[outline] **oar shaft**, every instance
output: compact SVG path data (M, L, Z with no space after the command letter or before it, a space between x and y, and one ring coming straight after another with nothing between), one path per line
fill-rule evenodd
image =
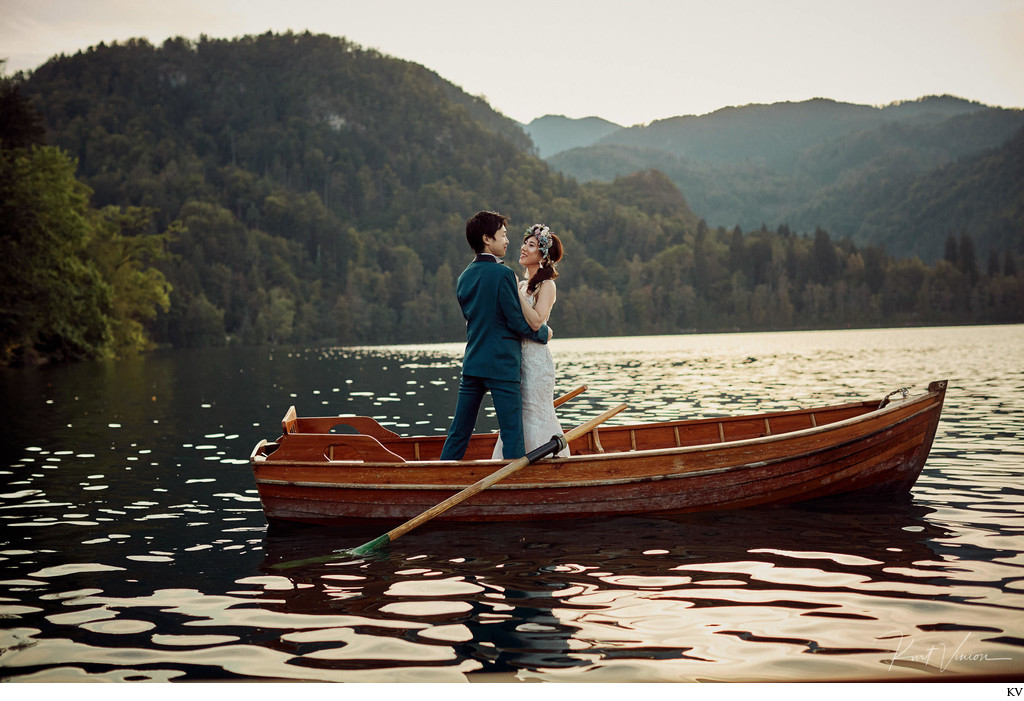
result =
M553 404L556 408L565 403L571 400L588 389L588 385L582 385L555 399Z
M401 536L425 522L430 520L483 490L530 463L526 457L522 457L455 494L392 530L387 533L388 540L392 541Z
M624 410L627 404L622 404L566 432L561 437L555 436L546 444L482 479L394 529L352 550L341 551L328 556L275 564L274 568L282 569L299 566L328 562L351 556L363 556L371 553L425 522L435 517L529 464L536 461L566 445L572 440L588 432L601 423ZM585 386L578 389L577 394L585 390Z
M485 477L378 538L353 550L354 554L366 553L382 544L393 541L402 535L443 513L451 508L528 465L557 450L564 444L586 433L626 408L627 404L621 404L582 424L566 432L561 440L555 437L547 444L525 456L516 460L497 471Z

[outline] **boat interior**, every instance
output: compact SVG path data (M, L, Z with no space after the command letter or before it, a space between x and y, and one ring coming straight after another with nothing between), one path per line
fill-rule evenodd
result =
M569 443L570 456L578 456L706 445L758 438L818 427L866 414L880 408L878 401L865 401L833 406L743 416L599 426ZM439 459L445 436L401 436L368 417L298 417L292 406L282 421L283 434L276 445L287 445L287 460L390 462L431 461ZM490 460L498 433L474 434L464 460ZM268 456L276 446L270 443L266 452Z

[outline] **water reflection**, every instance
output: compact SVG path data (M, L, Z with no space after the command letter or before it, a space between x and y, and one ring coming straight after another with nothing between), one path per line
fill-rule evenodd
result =
M635 518L548 524L423 527L396 542L387 558L283 571L270 568L276 562L320 555L367 541L377 531L266 527L246 459L257 440L276 437L289 404L304 414L365 414L404 434L442 434L454 408L462 344L404 348L227 349L154 354L129 361L0 372L0 398L10 409L0 431L0 678L13 681L200 680L459 681L490 673L503 680L878 679L994 675L1019 670L1024 653L1024 446L1024 326L986 328L573 340L553 343L560 391L587 383L592 389L559 410L567 426L625 400L631 409L612 421L725 415L880 395L899 387L950 378L946 406L930 459L908 502L833 504L688 516L674 521ZM496 429L493 412L486 412L480 430Z
M999 633L1007 611L983 610L987 581L971 596L949 594L948 581L957 581L965 570L933 545L952 535L930 522L931 509L906 505L884 505L858 510L818 509L775 509L689 517L681 520L622 519L516 527L516 544L509 544L508 528L482 525L469 528L436 528L407 551L398 540L389 558L360 562L325 564L280 576L274 562L325 554L346 543L352 534L297 527L272 530L267 536L265 572L274 573L274 588L259 598L269 610L306 616L339 615L392 623L387 634L430 648L439 644L456 652L445 664L471 665L481 672L515 672L519 677L630 678L641 670L660 679L802 678L821 678L822 672L844 678L876 676L903 666L894 642L927 630L932 643L944 636ZM365 650L336 645L338 635L319 634L316 657L299 663L341 669L366 668ZM432 651L422 650L401 659L418 666ZM799 665L800 655L823 656L812 668ZM990 622L961 625L963 606L971 607L969 620ZM991 659L1004 644L983 642ZM828 550L808 551L808 544L829 545ZM922 626L919 616L926 610L934 617Z

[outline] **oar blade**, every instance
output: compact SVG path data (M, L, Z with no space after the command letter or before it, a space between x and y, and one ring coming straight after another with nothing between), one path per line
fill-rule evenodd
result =
M355 548L342 552L358 557L374 554L378 552L389 544L391 539L388 533L382 535Z
M270 569L289 569L314 565L337 562L349 559L359 559L359 556L352 555L351 551L335 551L328 555L321 556L289 561L281 562L270 565Z

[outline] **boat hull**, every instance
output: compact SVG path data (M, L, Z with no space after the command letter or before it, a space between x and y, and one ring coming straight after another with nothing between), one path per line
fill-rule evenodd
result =
M612 427L571 445L573 456L533 464L437 517L439 521L525 521L639 515L668 515L798 502L820 498L869 493L894 495L907 493L922 471L937 429L947 383L933 382L925 394L875 410L866 403L835 408L837 421L773 433L772 426L796 425L813 412L784 412L732 419L728 431L743 425L767 427L767 435L693 445L647 448L670 426L677 443L684 443L716 423L712 420ZM267 519L313 523L402 522L412 518L502 466L502 460L343 461L294 457L298 453L285 451L264 452L258 445L251 462ZM410 448L399 439L381 439L380 444L396 454ZM608 444L629 440L629 450L608 450ZM320 445L312 454L331 453ZM431 450L423 440L417 450ZM718 435L727 433L719 420ZM288 434L277 442L287 446Z

